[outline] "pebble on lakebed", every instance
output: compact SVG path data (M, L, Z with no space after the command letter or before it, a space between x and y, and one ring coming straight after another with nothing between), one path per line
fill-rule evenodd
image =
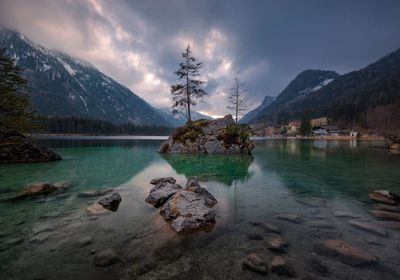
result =
M172 220L171 227L178 233L183 232L211 227L215 224L215 219L216 213L211 208L217 203L217 199L205 188L200 186L197 177L192 177L187 180L187 183L185 188L178 184L176 184L176 180L170 177L152 179L150 183L155 185L150 191L145 201L157 208L162 206L160 213L166 221Z

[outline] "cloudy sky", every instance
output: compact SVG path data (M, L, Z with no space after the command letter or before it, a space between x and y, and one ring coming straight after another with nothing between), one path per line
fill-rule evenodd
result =
M400 47L400 1L338 0L334 1L314 0L239 1L159 0L134 1L112 0L0 0L0 26L14 29L23 33L35 42L48 48L57 49L90 62L103 72L124 85L156 107L166 107L171 105L170 85L177 81L172 71L177 70L181 55L187 44L192 46L194 56L204 63L203 76L209 96L194 109L214 116L226 114L227 92L235 76L246 83L250 102L255 108L266 95L276 96L297 74L306 69L318 69L333 70L342 73L361 68Z

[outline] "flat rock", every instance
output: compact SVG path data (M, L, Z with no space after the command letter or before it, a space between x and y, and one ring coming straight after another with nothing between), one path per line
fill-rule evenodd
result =
M400 208L399 206L387 205L381 204L377 204L379 205L375 205L375 210L380 211L399 212L400 212Z
M361 215L350 212L342 211L334 211L333 213L335 217L342 218L359 218L363 217Z
M291 277L295 274L293 269L289 266L283 258L279 256L275 256L272 260L270 264L270 271L273 273L283 276Z
M319 254L339 259L343 263L354 266L359 266L363 265L376 264L378 261L377 257L373 256L358 249L348 244L341 240L336 240L332 239L330 240L326 240L318 242L314 244L314 250Z
M264 230L265 231L269 233L278 233L278 235L281 231L280 228L273 224L268 222L265 222L261 224L261 226Z
M87 214L90 216L94 216L106 214L112 213L106 209L102 206L97 203L94 204L90 206L85 209Z
M117 210L122 199L119 193L113 193L112 195L104 198L99 201L98 204L99 204L105 208L112 211L116 211Z
M92 242L92 238L91 236L88 236L84 237L80 239L76 242L77 247L84 247L90 245Z
M384 237L387 236L387 231L380 227L376 225L372 224L368 222L354 221L350 220L348 222L350 226L363 230L370 233Z
M276 237L267 241L267 248L270 250L280 252L285 252L287 247L289 246L288 242L284 241L281 237Z
M267 264L255 253L250 253L243 261L243 267L244 267L252 271L262 274L267 274L268 270Z
M91 197L101 196L109 193L115 190L113 189L115 188L105 188L107 189L99 190L91 190L83 192L79 194L78 193L78 197L84 197L82 198Z
M163 183L175 184L176 182L176 180L172 177L159 177L161 178L156 178L151 180L150 183L150 184L157 185Z
M375 190L368 195L371 200L385 204L394 205L395 205L398 203L399 197L396 195L392 193L391 193L387 190Z
M377 218L391 220L400 221L400 213L391 212L385 211L381 211L371 210L370 213Z
M295 223L301 223L302 221L303 220L296 215L288 214L281 214L274 216L278 219L289 221Z
M161 206L172 196L182 189L182 187L178 184L172 184L168 182L163 182L158 184L150 190L149 194L145 201L150 204L157 208Z
M108 249L95 254L95 262L96 266L99 266L104 267L109 266L115 263L118 259L117 255L114 250Z
M30 241L31 243L36 244L41 244L45 242L49 237L49 234L45 233L41 233L41 234L36 235L31 238Z
M24 199L30 197L35 197L41 195L46 195L63 191L67 188L66 183L56 183L42 182L40 183L33 183L28 185L16 196L12 198L11 199L11 200L15 200Z
M7 240L6 240L2 243L0 243L0 252L2 252L10 249L22 243L23 243L24 239L19 237L14 237L16 238L11 238Z
M334 224L330 222L320 221L316 221L314 222L310 222L309 225L311 227L323 229L334 229L336 228Z

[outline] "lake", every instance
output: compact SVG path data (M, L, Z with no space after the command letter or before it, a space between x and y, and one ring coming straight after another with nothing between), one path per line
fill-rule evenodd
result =
M156 137L80 137L42 137L37 141L53 149L63 157L62 161L41 163L0 165L0 247L0 279L231 279L285 279L270 272L265 276L243 268L242 260L254 251L268 262L275 256L282 256L293 270L297 279L400 279L400 230L393 228L389 222L376 220L369 212L376 205L368 199L368 192L377 189L387 189L400 195L400 155L387 150L371 148L377 143L369 142L322 140L275 140L257 141L252 155L160 155L156 151L163 140ZM159 214L159 210L146 203L145 199L151 187L149 181L155 177L172 176L183 186L190 176L198 176L200 183L218 198L216 224L211 230L177 235ZM358 267L345 264L336 258L317 254L313 248L314 243L328 239L340 239L362 251L379 258L378 264ZM100 190L114 186L123 199L117 211L102 216L89 216L84 209L97 202L100 197L82 198L77 195L86 190ZM5 201L31 182L68 182L68 189L63 193L18 201ZM281 237L289 243L282 253L267 250L267 241L274 236L264 231L258 223L271 222L281 229ZM96 255L105 250L113 250L117 256L115 263L107 267L95 266ZM356 220L369 223L385 231L384 237L350 225ZM298 223L276 218L281 214L298 215Z

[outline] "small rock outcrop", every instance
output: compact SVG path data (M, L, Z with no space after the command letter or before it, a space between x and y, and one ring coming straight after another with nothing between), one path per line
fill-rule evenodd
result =
M211 209L217 202L216 198L198 183L197 177L189 178L185 188L182 188L179 184L175 184L176 180L170 177L166 178L159 178L156 180L152 180L153 183L158 183L151 190L145 201L156 207L162 206L160 214L163 215L166 221L172 220L171 226L177 233L205 228L214 224L216 213Z
M162 143L159 149L160 153L180 154L187 153L221 154L249 154L254 147L254 145L249 138L250 130L248 126L244 125L236 125L231 115L228 115L224 117L216 120L208 120L204 119L188 122L185 126L177 128L169 137L168 140Z
M112 195L104 198L99 201L98 204L100 204L102 206L107 209L115 212L118 208L119 205L121 201L122 200L120 195L118 194L120 193L113 193Z
M390 205L394 205L398 204L400 200L400 196L397 195L392 193L387 190L374 190L369 194L369 198L374 201L381 203Z
M255 253L250 253L243 261L243 267L244 267L252 271L262 274L267 274L268 272L268 267L266 263Z
M47 161L60 160L61 158L60 156L49 149L45 147L42 147L33 142L33 140L27 137L13 129L9 128L5 126L0 123L0 163L12 163L35 162L43 162Z
M319 254L320 254L337 258L342 262L349 265L356 266L367 265L372 264L376 264L378 261L377 257L373 256L354 247L340 240L323 240L325 241L318 242L314 244L314 250Z
M35 183L27 185L18 195L10 199L11 200L15 200L24 199L30 197L35 197L41 195L46 195L59 192L64 191L67 187L65 183L56 183L42 182L40 183Z

